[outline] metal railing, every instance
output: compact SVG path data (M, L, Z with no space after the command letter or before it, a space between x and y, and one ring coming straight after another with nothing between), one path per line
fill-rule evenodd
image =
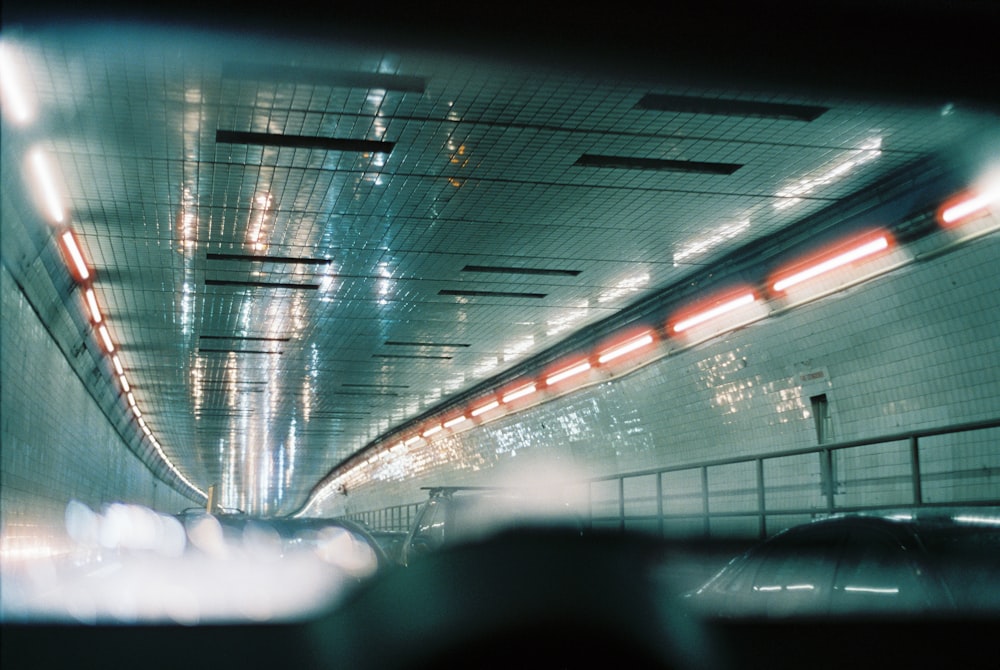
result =
M754 455L728 459L720 459L591 478L575 486L584 490L581 514L592 528L646 531L660 536L765 537L787 527L810 519L839 512L935 506L1000 504L1000 419L996 419ZM408 530L422 501L348 515L376 530Z

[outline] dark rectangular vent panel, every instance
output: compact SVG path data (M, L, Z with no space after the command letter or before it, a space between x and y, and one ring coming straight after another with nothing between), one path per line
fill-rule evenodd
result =
M350 388L371 388L380 389L385 388L408 389L409 385L385 384L370 384L348 383L343 383L341 387Z
M659 94L647 94L636 104L635 109L713 115L730 116L811 122L829 110L829 108L821 106L728 99L706 98L701 97Z
M298 148L315 149L331 151L378 153L386 154L391 153L394 146L394 142L371 140L361 140L312 136L292 135L224 130L217 130L215 140L219 143Z
M584 154L576 161L575 166L588 167L664 171L688 173L723 175L731 175L743 166L740 164L703 162L621 156L616 156L592 154Z
M403 346L426 347L453 348L467 348L471 346L470 344L460 343L446 343L424 342L387 341L386 340L385 345L392 346Z
M462 272L488 273L522 275L537 275L560 276L569 276L574 277L580 275L582 271L578 270L553 269L545 268L527 268L492 266L467 265L462 268Z
M280 355L284 352L278 351L259 350L224 348L203 348L199 347L198 349L199 353L226 353L249 354Z
M454 357L450 356L418 355L392 354L375 354L371 357L379 359L412 359L435 360L450 360Z
M318 290L319 284L308 284L277 282L228 280L205 279L205 286L221 286L251 288L284 289L309 290Z
M439 295L446 296L477 297L498 297L543 299L548 295L541 293L518 292L489 291L477 290L455 290L443 289L439 291Z
M426 79L422 77L382 73L372 73L297 66L228 62L223 64L222 75L224 79L258 81L290 82L339 88L378 89L409 93L424 93L426 86Z
M328 259L310 258L301 258L281 256L271 256L238 254L216 253L208 253L206 256L207 260L254 262L278 264L297 264L320 265L329 265L332 261Z
M251 336L233 336L211 335L200 335L199 339L203 340L222 341L242 341L265 342L287 342L292 339L289 337L273 337ZM254 383L252 382L241 382L244 383Z

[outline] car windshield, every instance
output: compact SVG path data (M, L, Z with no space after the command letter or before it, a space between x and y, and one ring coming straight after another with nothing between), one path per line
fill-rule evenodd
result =
M685 2L613 7L452 5L393 12L360 5L245 7L5 2L0 47L2 150L0 603L5 665L56 665L75 648L125 649L122 663L153 661L113 636L128 628L161 636L162 664L180 663L186 635L223 635L199 650L215 665L235 643L253 666L292 646L296 662L381 667L548 660L669 657L675 665L746 664L754 635L823 617L891 656L889 639L860 622L938 623L973 653L975 626L1000 619L1000 273L1000 95L986 83L1000 11L988 3L836 2L812 9L784 0L750 3Z

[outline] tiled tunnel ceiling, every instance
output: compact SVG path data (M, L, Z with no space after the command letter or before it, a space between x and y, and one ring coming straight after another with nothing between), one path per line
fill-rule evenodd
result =
M199 486L223 482L228 504L276 514L294 511L329 468L389 429L716 259L722 254L781 229L996 121L961 108L891 106L828 97L670 84L643 77L629 78L357 46L182 36L117 28L63 39L24 39L20 47L39 112L33 139L57 165L75 232L95 272L94 286L147 422L176 466Z

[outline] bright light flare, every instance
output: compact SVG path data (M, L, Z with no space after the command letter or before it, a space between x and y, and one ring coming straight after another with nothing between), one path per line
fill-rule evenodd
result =
M472 417L477 417L483 414L499 407L500 403L494 400L473 410L470 413Z
M532 383L514 390L502 396L502 403L509 403L514 400L522 398L534 393L536 390L536 385Z
M831 253L812 258L803 263L797 264L792 270L780 274L778 278L771 281L771 287L774 292L783 292L791 287L845 266L888 250L891 245L889 233L882 233L873 239L861 242L854 241L845 245L840 245Z
M88 308L90 312L92 321L96 324L102 323L102 315L99 308L94 290L88 287L85 291L85 297Z
M581 361L551 375L546 378L545 382L547 386L551 386L564 380L585 372L591 369L591 364L587 361Z
M606 350L600 353L598 359L598 363L603 364L619 358L649 345L653 343L653 336L651 332L647 332L619 345Z
M678 320L669 328L672 333L679 333L717 318L740 308L753 304L756 300L755 294L751 291L741 292L737 297L730 298L730 293L725 297L711 301L712 307L705 309L696 308L695 313Z
M105 348L108 353L112 353L115 351L115 347L108 330L105 324L100 324L98 331Z
M25 124L31 121L34 115L34 111L26 90L24 86L24 78L22 69L17 62L16 55L8 44L0 44L0 91L2 95L4 114L12 121L17 124Z
M938 221L944 227L953 227L969 219L984 214L992 207L1000 202L1000 185L996 185L982 192L967 192L953 198L945 203L938 211Z
M71 262L71 270L78 281L85 281L90 278L91 274L89 269L74 235L71 230L66 230L60 237L63 247Z
M64 223L65 215L62 204L47 157L41 149L35 149L30 153L29 158L38 185L40 189L50 218L56 223Z

